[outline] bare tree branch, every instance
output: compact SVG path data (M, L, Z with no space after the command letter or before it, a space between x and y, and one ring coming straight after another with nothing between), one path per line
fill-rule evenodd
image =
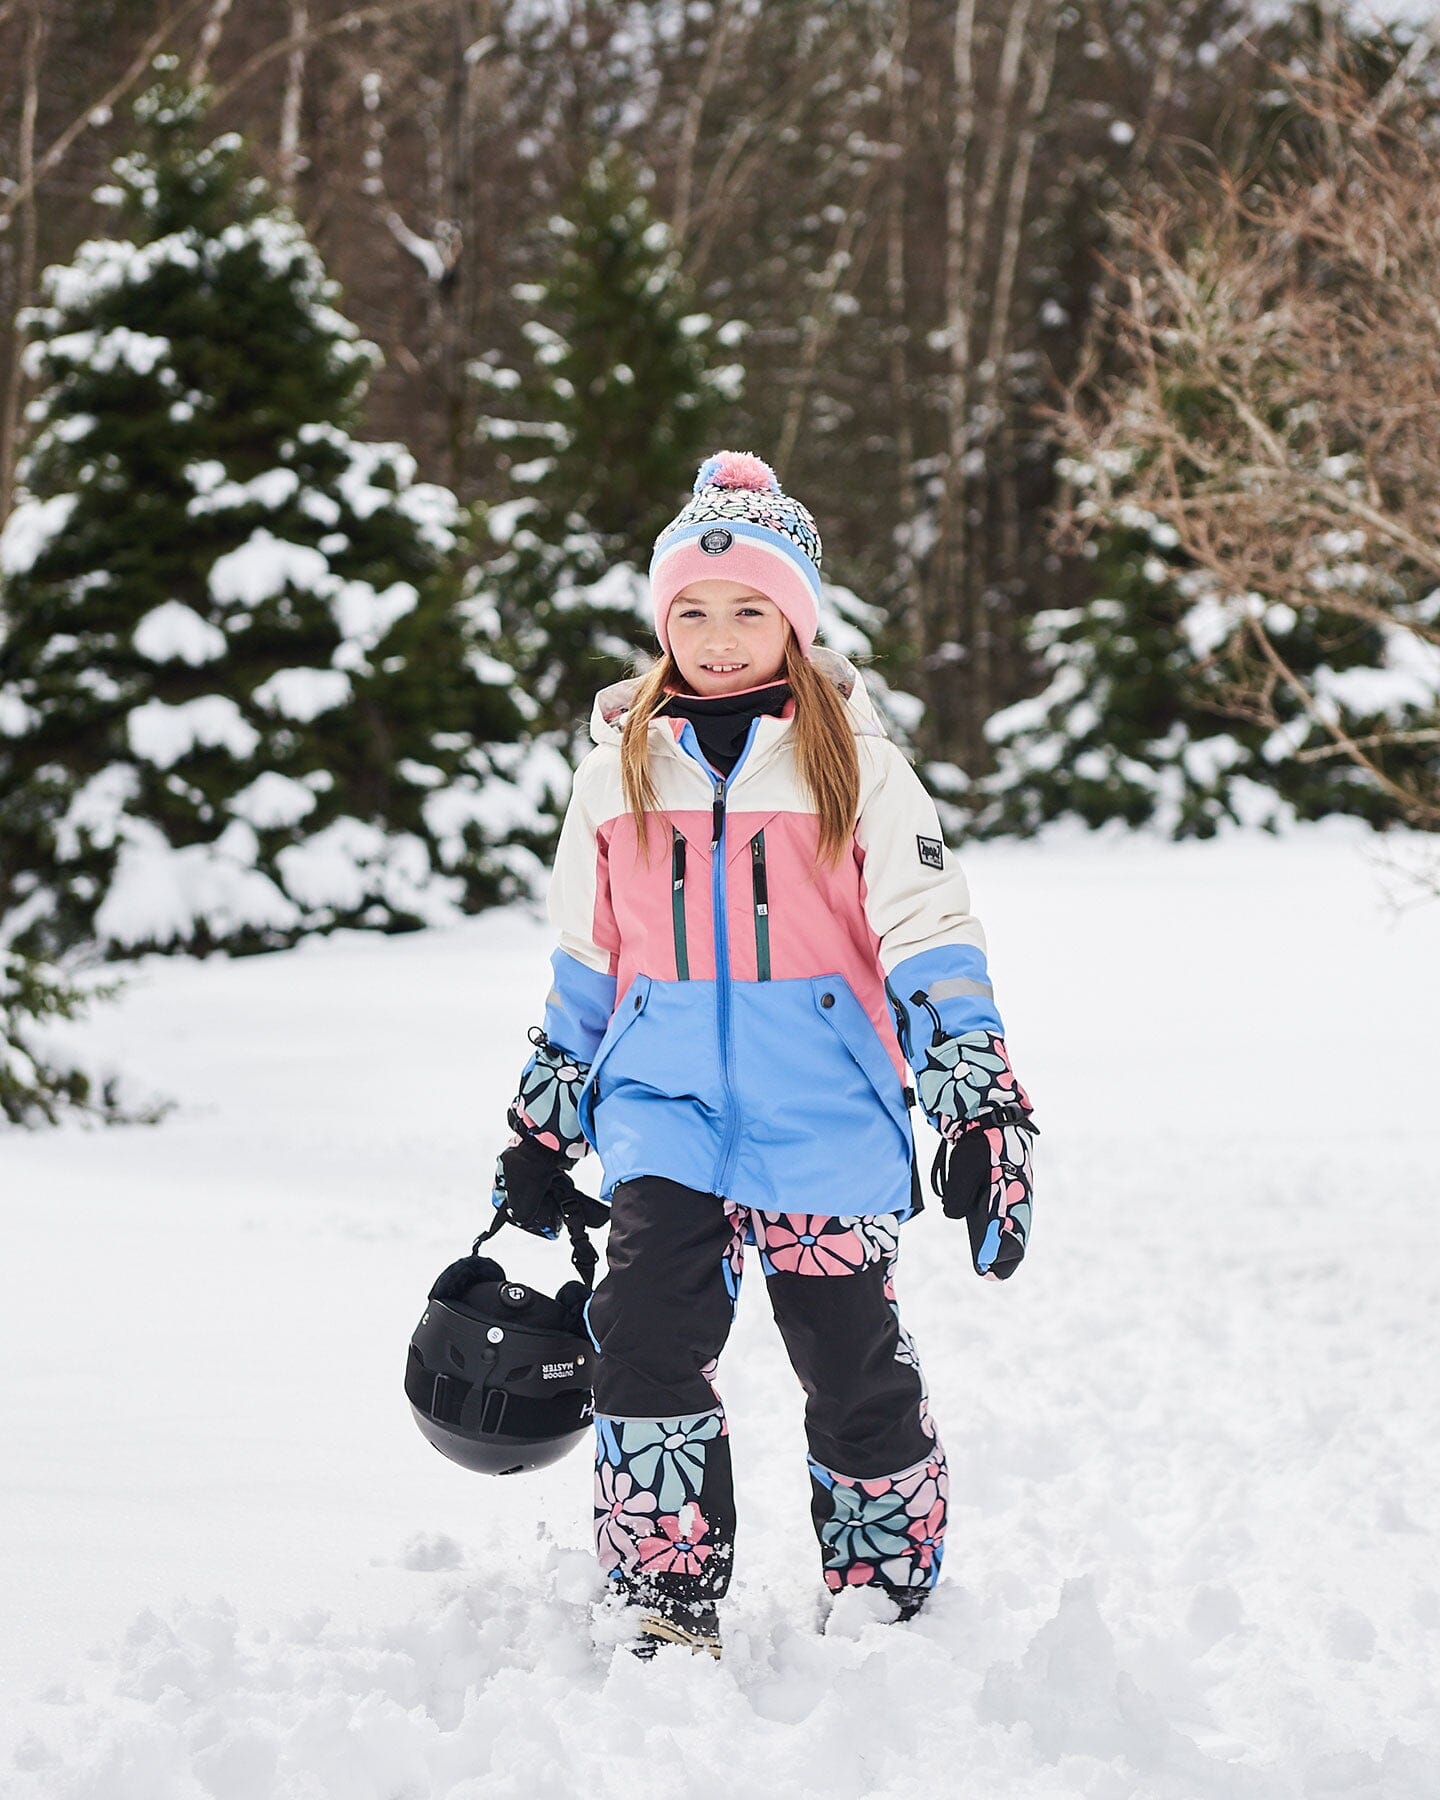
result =
M366 25L391 21L414 13L433 9L449 4L451 0L383 0L383 3L362 6L300 33L293 32L252 56L214 95L215 105L221 105L271 63L282 57L288 58L299 47L310 47L332 37L357 30Z
M204 0L180 0L175 12L150 34L123 74L102 97L75 118L36 161L28 178L17 182L0 207L0 229L4 229L20 205L26 202L33 191L61 162L85 131L109 121L115 106L146 73L153 59L187 19L196 12Z

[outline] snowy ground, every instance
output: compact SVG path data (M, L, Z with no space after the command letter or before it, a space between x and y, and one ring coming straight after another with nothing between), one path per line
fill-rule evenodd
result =
M752 1264L720 1382L731 1416L742 1524L723 1663L596 1653L587 1638L589 1466L582 1451L542 1474L496 1482L465 1474L423 1444L400 1390L405 1345L431 1278L473 1235L512 1084L547 983L548 929L520 909L411 939L336 938L260 960L143 964L124 1000L83 1027L84 1042L182 1104L161 1127L3 1137L1 1671L0 1794L94 1800L558 1800L562 1796L956 1796L1022 1800L1433 1800L1440 1791L1440 1213L1437 1209L1440 903L1390 917L1364 835L1340 827L1191 847L1064 836L1043 845L978 847L967 858L1018 1066L1042 1119L1034 1247L1016 1281L981 1284L938 1206L906 1228L898 1285L952 1463L954 1499L943 1586L913 1626L882 1626L850 1595L822 1633L795 1386ZM553 1287L568 1270L559 1249L503 1234L495 1246L511 1271Z

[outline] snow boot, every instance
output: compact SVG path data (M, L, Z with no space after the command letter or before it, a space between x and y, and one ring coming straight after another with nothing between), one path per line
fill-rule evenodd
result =
M933 1590L927 1587L907 1588L880 1582L871 1582L834 1590L824 1590L822 1602L823 1611L819 1628L825 1635L836 1631L849 1636L864 1622L895 1624L907 1622L921 1611Z
M717 1660L721 1654L721 1641L716 1607L713 1602L685 1602L664 1599L648 1604L632 1603L637 1636L625 1646L641 1660L651 1660L662 1646L675 1645Z
M907 1622L919 1613L932 1591L930 1588L917 1588L907 1589L886 1587L884 1590L888 1595L897 1609L894 1622Z

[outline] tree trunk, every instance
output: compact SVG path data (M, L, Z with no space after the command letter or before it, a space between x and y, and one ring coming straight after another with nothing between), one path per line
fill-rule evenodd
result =
M35 277L37 241L37 211L34 186L36 125L39 91L39 73L45 25L38 0L28 0L26 11L22 104L19 133L17 173L24 198L21 204L16 262L12 348L0 428L0 524L8 517L13 503L21 406L25 382L24 363L25 333L18 319L22 309L32 302Z

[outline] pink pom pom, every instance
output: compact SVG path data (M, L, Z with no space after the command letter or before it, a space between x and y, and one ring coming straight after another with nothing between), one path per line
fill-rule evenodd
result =
M772 468L759 457L749 453L722 451L707 459L701 467L695 486L697 493L702 486L711 485L732 489L780 492L780 485Z

